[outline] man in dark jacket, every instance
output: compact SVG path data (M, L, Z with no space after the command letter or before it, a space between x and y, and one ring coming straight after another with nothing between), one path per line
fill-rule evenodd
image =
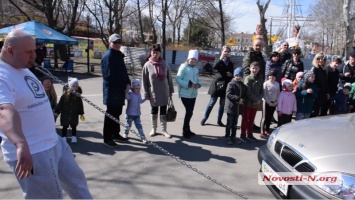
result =
M280 57L279 61L282 66L287 60L288 60L292 58L292 54L290 53L288 47L289 49L289 45L287 41L286 41L282 44L281 49L282 50L278 53L280 53Z
M125 100L125 94L130 88L130 84L131 82L128 75L124 61L124 54L120 50L122 44L122 40L120 34L112 34L109 38L109 48L102 58L101 63L103 82L103 102L107 107L106 112L114 117L119 120ZM106 115L104 121L103 135L105 144L111 147L116 147L119 145L112 140L126 141L129 139L124 138L119 134L120 130L120 125L108 117Z
M343 68L343 70L340 76L342 81L342 83L354 83L355 81L355 51L354 51L350 53L349 57L349 61Z
M262 40L258 39L256 39L253 43L253 47L247 52L243 59L243 63L242 65L244 72L245 77L251 74L250 69L250 64L255 61L258 62L260 70L259 72L262 76L263 80L265 80L265 67L266 63L261 52L263 48L263 44Z
M333 56L328 66L327 65L325 69L326 75L326 83L327 85L326 90L327 88L326 93L327 97L325 101L325 104L321 111L322 115L327 115L328 113L328 111L331 105L331 100L333 96L335 96L338 91L338 87L340 79L340 73L338 69L339 66L342 62L340 58L336 56Z
M253 43L253 47L251 48L250 49L244 57L242 66L244 71L244 77L246 77L251 74L250 68L250 64L255 61L256 62L258 62L259 70L259 76L261 76L263 81L264 79L265 81L265 73L266 63L261 52L263 48L263 43L261 39L256 39ZM260 127L254 124L253 129L256 131L260 132Z

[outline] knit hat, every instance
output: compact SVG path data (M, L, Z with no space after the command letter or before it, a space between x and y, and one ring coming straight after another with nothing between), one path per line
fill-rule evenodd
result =
M78 86L79 85L78 80L77 78L72 77L68 77L68 84L70 87L74 86Z
M268 76L272 76L276 77L277 75L277 71L273 69L271 69L268 74Z
M287 89L291 83L292 84L293 84L291 80L290 79L286 79L282 81L282 84L283 90L287 90Z
M135 87L140 87L141 85L141 83L139 79L135 79L132 81L132 85L133 89Z
M296 78L300 78L301 76L301 79L304 75L304 73L303 72L299 72L296 74Z
M315 75L313 71L311 70L307 71L308 72L304 75L304 79L307 80L308 80L308 78Z
M198 51L196 50L190 50L188 56L187 60L188 59L189 59L193 58L197 60L198 60Z
M351 83L345 83L343 87L343 89L349 89L347 90L351 91L352 87Z
M233 75L234 73L234 78L236 75L240 75L242 78L244 74L243 73L243 69L241 67L237 67L234 71Z

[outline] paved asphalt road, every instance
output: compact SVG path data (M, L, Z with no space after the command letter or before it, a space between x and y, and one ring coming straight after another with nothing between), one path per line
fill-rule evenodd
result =
M235 199L239 197L223 188L187 167L153 146L143 144L136 135L130 134L130 143L123 143L116 149L105 146L102 139L102 132L104 115L85 102L85 111L86 121L80 123L78 127L78 143L70 145L80 166L85 172L92 195L96 199ZM142 104L142 124L148 139L167 151L190 164L198 170L210 176L240 194L252 199L270 199L274 198L266 187L258 184L257 176L260 166L257 159L257 149L267 141L262 139L258 142L231 146L225 144L224 137L224 128L216 126L217 118L217 104L214 108L205 126L199 125L210 96L206 93L212 78L201 75L202 88L200 89L191 123L191 128L197 135L190 139L182 139L182 124L185 111L181 102L176 93L172 96L178 113L176 122L168 123L168 131L173 137L169 139L162 136L149 137L150 125L150 106L148 102ZM75 73L68 76L77 76L85 97L105 110L102 101L102 77ZM0 154L0 199L19 199L23 197L17 182ZM62 89L61 85L55 84L56 90L60 97ZM61 127L57 119L57 132L61 133ZM260 120L260 112L258 112L256 120ZM255 132L254 137L259 138L259 134ZM226 114L222 119L226 122ZM125 120L123 115L120 120ZM62 80L66 76L61 75Z

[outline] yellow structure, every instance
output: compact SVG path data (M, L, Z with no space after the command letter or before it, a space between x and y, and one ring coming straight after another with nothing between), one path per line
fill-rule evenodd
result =
M271 44L268 45L273 45L276 41L281 40L281 37L279 36L274 36L276 35L272 36L268 35L268 40L270 43L270 37L271 39ZM255 41L257 39L256 35L253 35L252 40L253 41Z
M237 44L236 40L232 37L230 37L227 42L226 45L231 46L237 46Z

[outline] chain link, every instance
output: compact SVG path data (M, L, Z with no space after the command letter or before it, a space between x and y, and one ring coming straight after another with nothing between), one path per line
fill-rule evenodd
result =
M236 191L224 184L220 182L208 175L204 173L185 161L174 155L169 152L155 143L147 139L147 143L160 151L174 159L178 162L183 165L209 180L221 187L234 194L242 198L243 199L249 199L249 198L240 193ZM124 127L125 127L125 124L121 122L116 118L99 107L91 101L79 93L73 90L70 91L102 113L117 123ZM37 70L53 79L53 81L57 82L64 86L67 90L68 86L65 82L64 82L59 79L55 76L50 73L47 69L40 67L36 67L36 71ZM139 133L138 133L132 129L129 131L133 133L137 136L140 137Z

